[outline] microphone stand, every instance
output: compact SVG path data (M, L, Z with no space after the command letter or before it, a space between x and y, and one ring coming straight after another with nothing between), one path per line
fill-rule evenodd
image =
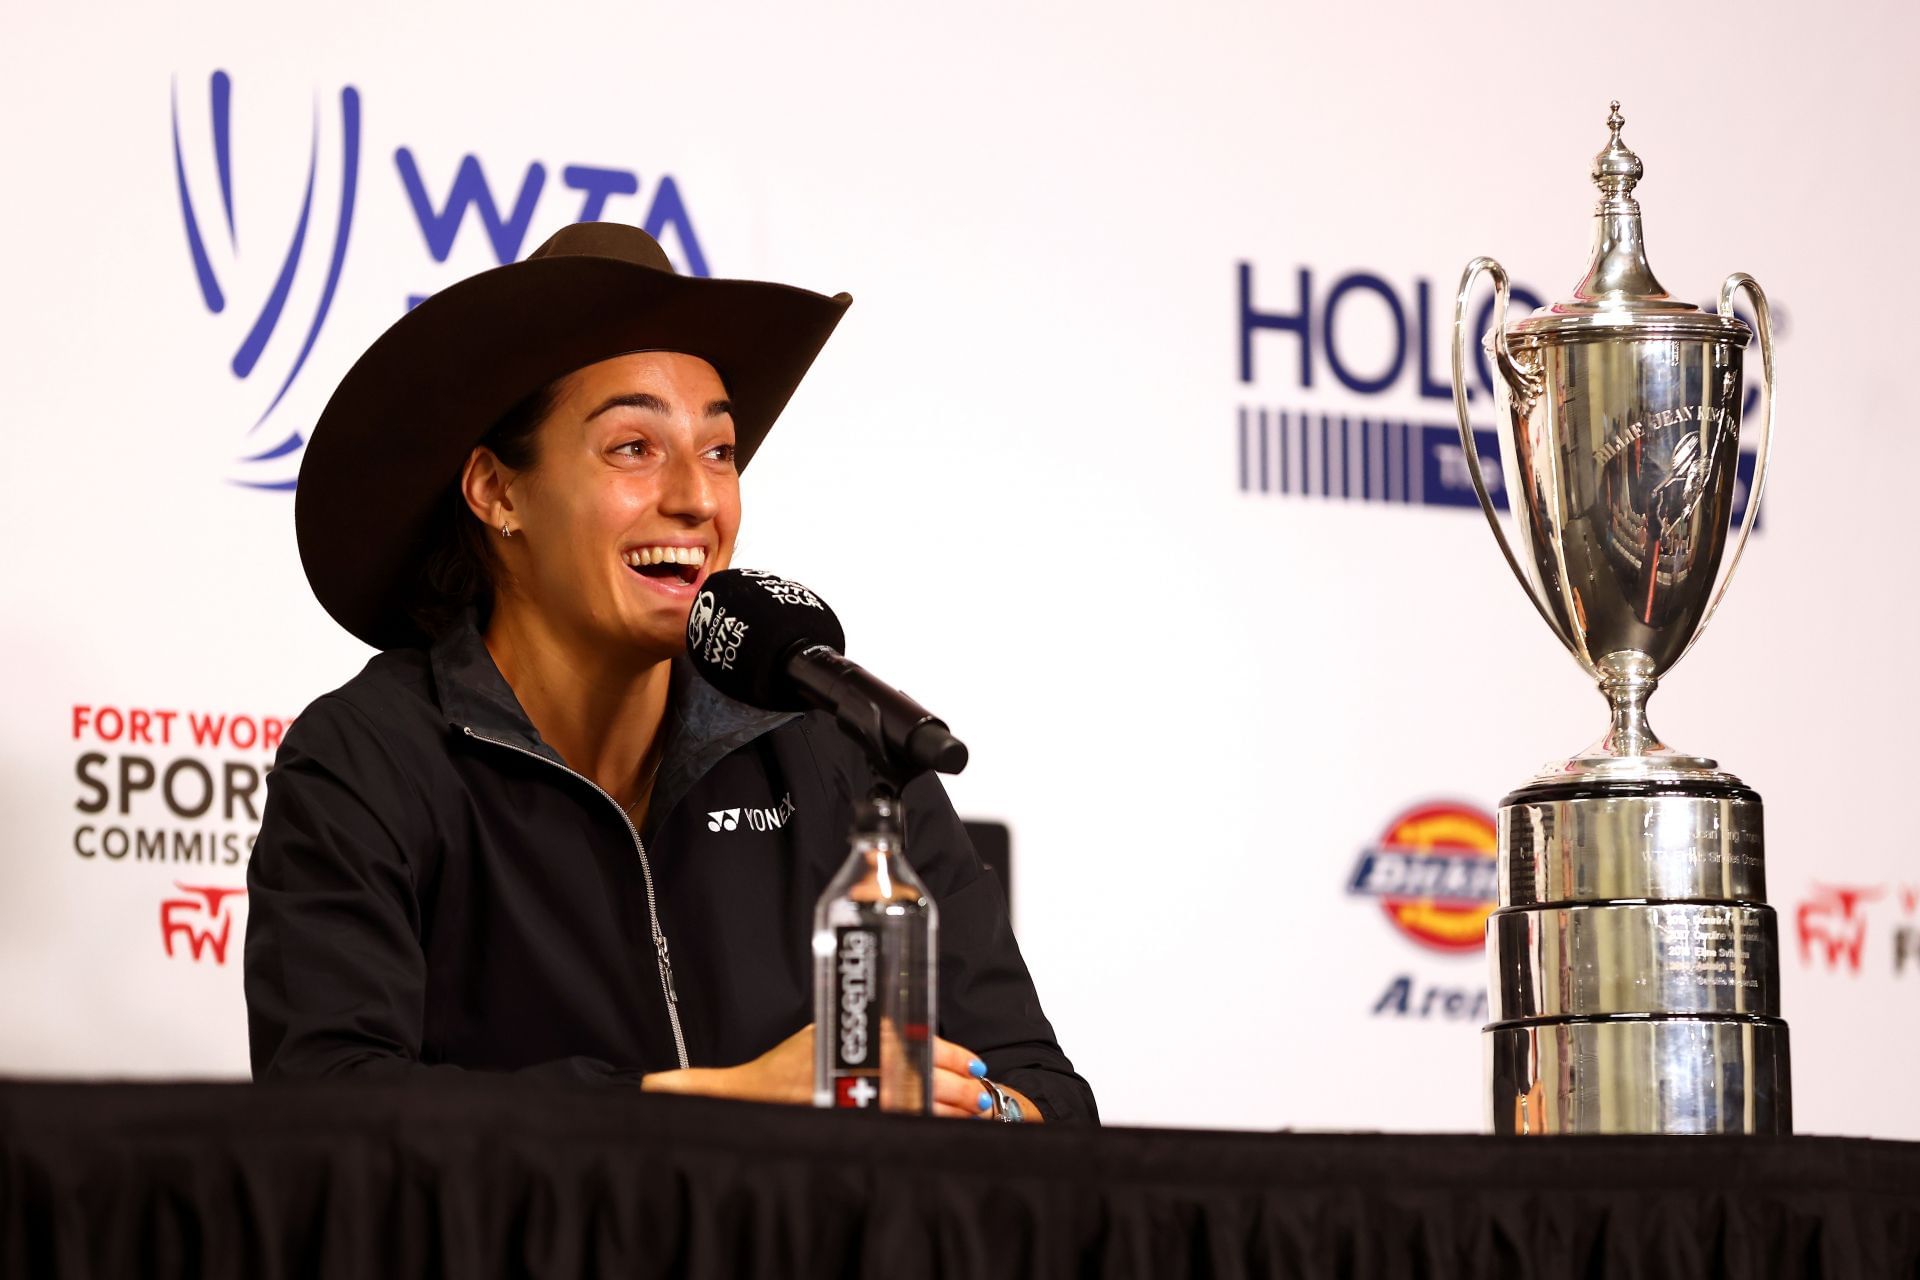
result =
M793 680L816 705L833 708L838 725L861 745L875 769L900 787L925 771L956 774L964 769L969 755L966 747L941 720L907 696L878 679L828 646L816 645L795 656L787 668Z

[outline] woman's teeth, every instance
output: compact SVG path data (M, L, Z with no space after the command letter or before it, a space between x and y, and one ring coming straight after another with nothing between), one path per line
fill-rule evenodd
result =
M657 546L634 549L625 553L625 560L628 565L635 568L658 564L668 564L685 565L697 567L704 564L707 552L701 547L681 547Z
M684 585L691 586L698 582L707 555L704 547L654 546L633 549L624 553L623 558L630 569L642 576L661 581L676 581Z

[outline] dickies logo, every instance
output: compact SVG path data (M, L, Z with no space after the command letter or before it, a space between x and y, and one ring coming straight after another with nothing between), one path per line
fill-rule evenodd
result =
M784 796L780 804L772 807L736 807L708 812L708 831L713 832L725 832L737 830L743 823L752 831L765 832L783 829L797 809L789 794Z
M1483 946L1486 920L1497 902L1496 828L1492 816L1475 806L1441 801L1408 810L1390 822L1377 844L1362 851L1349 884L1350 894L1378 898L1389 921L1405 936L1423 945L1444 952L1470 952Z

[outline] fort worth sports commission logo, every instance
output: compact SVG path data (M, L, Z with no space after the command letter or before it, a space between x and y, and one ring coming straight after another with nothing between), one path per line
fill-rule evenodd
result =
M264 808L267 769L292 720L286 716L77 702L71 708L68 736L74 747L71 856L101 874L140 877L158 901L158 948L180 963L228 964L236 913L247 897L243 879Z
M234 144L235 83L222 69L210 76L204 136L183 136L180 89L176 79L171 104L173 170L186 246L199 301L207 315L221 318L228 346L222 355L230 377L258 389L256 411L229 425L238 438L232 482L255 489L291 491L311 422L275 414L307 367L340 292L362 184L363 120L361 92L349 84L333 102L316 99L305 147L304 191L285 226L262 226L248 219L247 176L258 171L238 163ZM548 184L548 167L538 160L527 163L509 200L497 197L477 154L469 151L449 166L441 156L402 145L393 152L393 178L401 185L422 243L434 263L445 263L470 212L481 226L498 265L518 260ZM675 178L661 175L640 224L667 247L685 273L706 277L710 271ZM640 194L640 177L631 169L570 163L560 168L560 184L579 199L555 210L574 222L620 215L608 202ZM453 176L437 205L428 173L452 168ZM396 313L425 297L395 288ZM328 388L345 370L344 362L317 374ZM247 298L238 296L241 280L257 282ZM400 236L398 228L373 228L375 235Z
M1361 852L1348 886L1350 893L1377 899L1393 927L1414 942L1445 953L1475 952L1483 947L1486 922L1497 900L1496 830L1493 818L1483 810L1459 803L1437 802L1410 809L1392 820L1377 843Z
M1897 977L1920 977L1920 882L1865 885L1813 884L1791 910L1783 907L1781 915L1792 921L1798 942L1798 957L1802 968L1858 978L1863 972L1890 972Z

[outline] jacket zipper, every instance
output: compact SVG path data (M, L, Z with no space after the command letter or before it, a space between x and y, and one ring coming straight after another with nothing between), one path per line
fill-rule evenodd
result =
M620 815L629 832L638 855L645 888L652 940L655 946L658 971L680 1068L687 1069L690 1065L678 1011L678 996L673 981L668 941L659 923L655 890L645 846L631 817L612 796L591 779L554 760L518 745L482 734L467 726L461 726L466 736L519 754L556 768L584 783L606 799Z

